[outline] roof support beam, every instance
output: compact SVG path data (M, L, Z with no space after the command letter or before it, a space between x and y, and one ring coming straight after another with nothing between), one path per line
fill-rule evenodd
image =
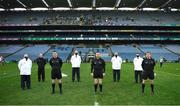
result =
M96 0L92 0L92 7L95 8L96 6Z
M117 0L115 6L115 8L118 8L122 0Z
M49 6L45 0L42 0L42 1L46 6L47 7L49 8Z
M16 0L17 2L21 4L24 8L26 8L28 7L19 0Z
M69 0L67 0L68 3L70 8L74 7L72 6L72 2Z
M145 3L147 0L143 0L139 6L136 8L141 8Z
M174 1L172 0L168 0L167 2L160 6L160 8L163 8L168 5L171 1Z

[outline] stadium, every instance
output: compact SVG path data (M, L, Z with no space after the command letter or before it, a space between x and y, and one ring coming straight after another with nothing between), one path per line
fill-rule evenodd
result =
M98 106L105 105L180 105L179 97L180 99L180 63L180 0L0 0L0 54L1 58L0 65L0 105L94 105ZM150 95L150 91L149 82L147 81L146 93L142 96L141 91L141 84L134 83L134 68L133 61L137 54L144 58L147 52L150 52L156 63L154 70L155 80L154 78L155 91L154 96ZM51 93L51 64L48 63L51 60L53 51L56 51L63 62L62 69L63 94L60 95L56 92L53 96ZM101 57L105 62L106 73L103 79L103 94L93 94L93 79L91 75L91 63L97 53L101 53ZM32 61L31 78L31 89L27 90L21 90L21 84L20 71L17 65L26 53ZM71 57L77 50L81 59L80 73L81 81L79 82L72 82L72 74ZM112 58L114 53L118 53L122 60L121 79L118 83L113 81ZM38 66L36 61L40 53L42 53L47 63L45 67L45 82L38 82ZM160 61L163 58L163 65L161 68Z

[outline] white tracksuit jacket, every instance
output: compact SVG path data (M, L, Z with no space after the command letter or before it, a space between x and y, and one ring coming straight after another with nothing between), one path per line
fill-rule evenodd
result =
M20 71L20 75L31 75L32 61L28 58L27 60L24 58L20 60L18 64L18 67Z
M72 68L80 68L81 61L81 57L79 55L75 56L77 55L73 55L71 58L71 61L70 61L72 65Z
M115 70L120 70L121 69L122 59L120 56L115 57L114 55L111 60L112 64L112 69Z
M143 71L142 64L143 58L139 57L135 57L133 61L134 65L134 70L139 71Z

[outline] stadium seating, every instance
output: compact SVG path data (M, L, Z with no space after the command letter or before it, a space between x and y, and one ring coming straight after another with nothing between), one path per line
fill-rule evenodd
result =
M102 58L106 61L109 62L111 59L111 52L118 52L120 56L121 56L123 60L127 60L132 61L137 53L139 53L143 57L145 52L150 52L153 54L153 58L158 61L162 57L169 61L171 61L178 60L180 56L180 46L175 44L176 45L171 45L173 44L162 46L162 47L158 45L148 44L142 44L140 45L135 45L139 48L134 47L131 45L112 45L109 49L102 47L95 46L93 47L92 45L92 48L88 46L86 47L77 47L74 45L57 45L53 46L45 45L28 45L27 47L22 45L2 45L0 48L0 55L4 56L6 61L10 61L14 60L18 61L19 60L23 57L23 55L27 53L32 60L35 60L38 56L39 53L45 53L44 55L48 60L52 57L52 53L53 51L57 51L59 55L65 63L69 58L68 58L70 55L74 47L79 52L82 58L82 60L86 60L87 56L87 55L90 51L95 52L93 53L99 52L102 54Z
M110 54L108 50L105 48L100 48L94 47L96 48L91 48L85 47L87 48L76 48L77 51L79 51L84 61L86 58L88 57L86 57L89 52L93 52L94 54L98 52L101 53L102 58L106 61L109 62L111 60L111 56L108 54Z
M169 61L174 60L178 60L178 56L177 55L170 52L165 49L160 47L156 45L151 45L147 44L149 45L140 45L140 49L144 52L151 52L153 56L153 58L156 58L154 59L159 60L161 58L165 58L167 60L171 60Z
M56 51L61 59L65 62L70 54L72 50L73 47L69 45L70 46L66 45L57 45L53 47L51 47L51 49L46 53L45 54L45 59L46 57L49 61L52 56L52 52L55 51Z
M96 12L88 11L88 15L86 11L71 11L70 15L68 11L59 11L61 12L55 11L54 12L48 11L50 12L44 11L40 12L40 11L18 12L8 11L10 12L1 12L1 14L0 21L1 25L6 25L10 24L17 25L43 25L91 25L95 25L99 26L104 25L112 25L110 26L117 25L133 25L152 26L168 26L173 25L171 26L176 26L180 25L180 22L178 18L180 14L178 13L180 12L170 12L172 13L166 12L161 12L155 11L157 12L148 11L150 12L134 11L130 11L132 12L126 11L112 11L110 12L106 11L102 11Z
M165 47L170 50L180 55L180 45L166 45Z
M142 53L137 49L130 45L112 45L111 49L113 53L116 52L118 52L121 57L123 60L127 59L132 61L136 55L137 53L141 54L142 57Z
M22 48L24 47L21 45L4 45L0 47L0 55L4 56L5 57L21 49Z
M39 53L43 53L47 51L49 48L49 46L47 45L29 45L29 46L14 54L6 58L7 61L16 60L17 61L21 59L21 57L22 59L24 54L28 54L30 59L33 60L34 60L38 57Z
M105 48L93 48L93 51L96 53L97 52L101 53L102 58L106 61L108 62L112 61L111 60L110 52Z

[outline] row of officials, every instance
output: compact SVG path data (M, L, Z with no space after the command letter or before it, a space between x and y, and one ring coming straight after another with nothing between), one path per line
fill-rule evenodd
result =
M138 82L142 84L142 93L144 94L145 83L147 79L149 79L151 83L151 89L152 93L150 94L154 94L154 70L155 62L150 52L145 53L145 58L139 57L141 56L137 53L133 61L134 67L135 83L139 83ZM103 86L102 85L103 79L105 75L106 66L105 61L101 58L101 54L100 53L96 53L95 57L91 63L91 75L93 76L94 82L94 93L96 94L98 86L99 86L99 90L102 95L102 91ZM52 90L52 94L56 93L55 92L55 82L57 79L59 87L60 93L61 95L62 93L62 76L61 69L63 64L62 59L57 55L59 54L55 51L52 52L52 57L49 62L49 63L51 67ZM22 90L29 89L31 89L31 74L32 62L29 57L28 54L24 54L24 55L23 59L19 60L18 67L20 71L21 81L21 86ZM75 75L77 80L79 83L80 81L80 72L81 58L79 55L78 51L75 51L70 60L72 67L72 80L74 83L75 79ZM113 80L114 82L118 82L120 81L120 77L121 69L122 59L117 52L116 52L112 58L111 60L112 64L113 75ZM38 66L38 79L39 83L40 81L44 82L45 80L45 66L47 61L46 60L43 56L43 54L39 54L39 56L36 60L36 62Z

